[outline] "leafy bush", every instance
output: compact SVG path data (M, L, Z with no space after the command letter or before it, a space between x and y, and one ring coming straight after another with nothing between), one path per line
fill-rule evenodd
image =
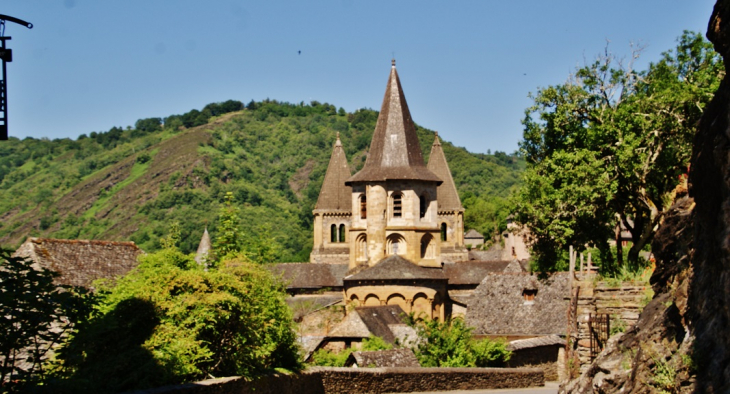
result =
M506 343L502 340L492 340L488 339L474 340L472 333L473 328L467 326L462 318L454 318L442 322L435 320L426 320L417 322L416 327L420 341L415 352L421 367L491 367L502 366L511 356L511 352L506 349Z
M393 348L393 345L388 343L382 338L371 334L368 338L364 339L362 345L362 351L371 351L388 350Z
M353 348L349 348L337 353L333 352L329 350L323 349L319 349L311 356L310 363L317 366L343 367L349 355L353 352Z
M140 267L119 281L115 287L101 286L101 299L93 319L78 327L78 332L60 352L56 369L58 391L116 392L203 379L214 376L238 376L253 377L275 368L298 369L299 361L290 312L284 301L284 289L268 272L254 265L236 260L223 261L219 269L206 271L201 268L186 269L181 267L197 267L191 257L169 247L162 251L142 257Z

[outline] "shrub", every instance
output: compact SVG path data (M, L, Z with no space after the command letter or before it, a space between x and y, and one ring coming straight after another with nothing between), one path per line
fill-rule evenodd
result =
M101 297L96 316L86 324L79 326L78 332L60 353L55 375L63 380L56 391L117 392L204 379L215 376L234 376L253 377L276 368L298 369L299 361L290 312L284 301L284 289L268 272L252 264L235 260L222 261L220 269L206 271L196 266L190 257L171 247L142 257L139 269L121 279L115 287L102 287Z
M487 339L475 340L472 334L472 328L468 327L461 318L454 318L441 322L434 320L426 320L415 323L420 341L415 352L421 367L491 367L503 365L511 356L511 352L506 349L506 343L501 340L491 340Z

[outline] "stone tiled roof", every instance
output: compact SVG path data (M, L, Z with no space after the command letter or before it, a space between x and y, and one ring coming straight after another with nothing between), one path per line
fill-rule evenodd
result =
M442 184L438 186L437 190L438 210L464 210L453 180L451 172L447 162L437 132L431 151L427 168L442 180Z
M483 239L484 237L482 234L477 231L473 229L470 229L465 235L464 237L473 239L474 238L479 238Z
M287 305L292 309L294 320L298 319L307 314L338 303L342 302L342 295L311 295L309 296L288 297L286 300Z
M42 267L58 272L60 276L54 281L59 284L90 287L94 280L105 278L112 279L124 275L138 265L137 257L144 252L137 247L134 242L118 242L94 240L69 240L32 237L25 241L14 255L29 258Z
M281 263L265 265L265 268L275 275L280 275L287 284L287 289L301 289L331 287L342 287L343 283L342 279L345 275L348 269L348 264L326 264L304 263Z
M338 134L331 156L325 176L314 211L321 210L345 212L351 212L352 208L352 189L349 185L345 185L345 181L350 178L351 172Z
M525 273L489 273L474 291L467 311L466 320L467 324L475 328L475 334L486 335L564 335L566 331L569 289L569 273L561 272L541 278L536 275ZM526 301L522 293L526 290L538 290L533 301Z
M322 336L300 336L297 340L300 346L301 353L303 353L303 361L307 362L313 353L319 348L320 344L324 341L326 337Z
M367 268L357 273L344 278L345 281L364 280L389 280L412 279L433 279L437 280L446 279L440 268L427 268L419 266L397 255L392 255L382 260L375 265Z
M330 338L368 338L371 332L358 313L351 312L346 315L344 319L338 323L329 331L328 336Z
M381 109L373 136L365 165L358 173L348 179L346 183L393 180L419 180L435 182L440 184L442 180L425 166L414 123L411 117L395 66L394 60Z
M365 307L356 308L356 312L373 335L383 338L387 342L392 344L395 340L395 334L390 330L389 325L403 324L403 316L405 314L402 308L397 305L385 305L387 306Z
M356 364L360 367L420 367L417 358L411 349L403 348L395 349L375 351L356 351L350 354L347 361L345 362L345 366L351 366Z
M510 261L496 260L498 261L471 261L452 263L445 263L443 266L443 273L449 280L449 285L479 285L487 274L503 272L509 265Z
M526 339L515 340L510 342L507 346L507 350L513 351L525 349L541 347L546 346L566 346L566 341L560 337L556 335L549 335L534 338Z
M469 260L484 261L488 261L501 260L503 252L502 249L497 249L493 247L486 251L472 250L468 252Z
M402 318L405 314L402 308L397 305L387 305L383 306L359 307L350 313L330 331L328 337L333 338L366 338L373 335L380 337L389 343L394 343L396 338L389 326L400 325L404 324Z

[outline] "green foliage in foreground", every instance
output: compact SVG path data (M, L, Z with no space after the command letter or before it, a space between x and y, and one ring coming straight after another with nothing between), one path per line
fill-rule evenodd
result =
M318 366L325 366L340 367L344 366L349 356L355 349L349 348L337 353L324 349L318 349L311 357L310 364ZM364 339L361 348L362 351L375 351L392 349L392 345L386 342L380 337L375 336L371 334L369 338Z
M473 328L467 326L462 318L454 318L443 322L436 320L426 320L417 322L416 326L419 338L419 343L415 352L421 366L426 367L497 367L502 366L511 358L511 352L506 349L506 342L502 340L494 340L486 339L478 340L474 339L472 334Z
M0 250L0 359L0 383L3 391L22 391L42 378L44 372L42 362L51 348L62 340L74 323L87 317L89 311L89 294L82 289L54 285L53 280L58 274L46 269L34 269L30 260L11 256L10 251Z
M120 280L114 287L102 287L94 318L78 326L78 331L60 351L55 367L54 376L48 383L57 392L117 392L204 379L217 376L237 376L253 377L276 368L299 369L299 359L290 311L285 302L284 288L266 271L256 265L234 259L221 262L220 269L205 271L197 267L192 258L173 248L142 257L139 268Z
M611 273L627 262L634 270L642 265L639 253L652 239L657 228L674 197L673 192L687 172L695 128L706 104L711 100L725 73L721 57L700 34L686 32L679 38L676 49L663 53L661 59L643 71L631 68L639 53L635 51L627 64L606 51L593 62L580 68L563 84L540 89L533 97L534 105L527 109L524 121L524 138L520 145L528 165L517 201L518 221L529 226L534 238L532 250L539 271L553 271L566 266L567 248L572 245L582 252L586 247L599 249L602 272ZM617 237L616 227L623 225L631 234L632 244L625 256L619 239L614 255L607 242Z

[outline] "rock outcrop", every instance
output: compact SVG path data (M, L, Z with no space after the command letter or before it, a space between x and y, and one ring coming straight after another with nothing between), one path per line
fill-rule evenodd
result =
M651 282L656 296L643 311L637 325L625 333L611 339L607 347L583 375L561 387L561 392L582 393L647 393L651 392L688 393L730 393L730 263L730 79L726 75L713 99L706 108L695 136L689 181L689 197L680 198L669 212L652 245L658 263ZM730 64L730 0L717 0L706 35L724 59L726 70Z
M692 238L694 200L684 197L677 201L669 211L662 226L656 235L652 245L657 261L657 267L651 281L655 296L642 312L636 325L624 332L611 338L605 349L579 378L561 386L561 393L635 393L674 392L689 393L694 391L695 362L692 357L693 337L689 335L688 310L688 286L691 273L690 260L693 250Z

